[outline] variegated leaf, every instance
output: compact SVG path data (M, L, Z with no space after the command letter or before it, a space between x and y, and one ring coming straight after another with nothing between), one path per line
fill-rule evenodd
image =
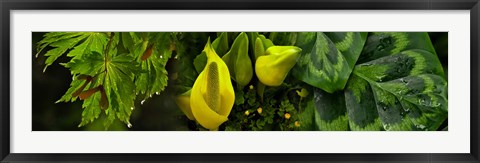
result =
M330 93L343 89L361 52L361 51L366 39L366 33L350 32L334 32L330 33L314 32L302 32L297 34L296 43L294 44L302 49L302 55L294 68L293 68L292 73L297 79Z
M362 63L356 65L352 75L348 82L345 91L346 106L351 130L437 130L446 118L448 113L447 106L447 82L444 77L444 72L426 33L373 33L369 37L359 61Z

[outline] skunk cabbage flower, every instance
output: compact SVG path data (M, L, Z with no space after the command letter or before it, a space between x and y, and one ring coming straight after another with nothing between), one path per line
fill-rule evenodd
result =
M265 55L258 57L255 64L255 71L258 78L262 83L268 86L278 86L282 84L287 75L291 68L295 65L297 61L300 56L301 49L295 46L271 46L266 50Z
M175 100L176 103L184 114L186 115L188 119L192 120L196 120L195 119L191 110L190 104L190 100L191 90L188 91L176 97Z
M227 66L221 58L216 53L213 49L209 39L204 49L207 57L207 63L205 67L201 72L195 81L190 96L190 106L193 116L198 123L204 127L211 130L217 130L220 125L225 122L233 106L235 97L233 87L230 78L230 74Z
M225 62L228 67L230 73L237 84L243 88L245 86L250 82L253 76L253 68L251 60L248 54L248 44L249 46L248 38L246 33L242 32L237 37L234 41L231 48L222 58Z

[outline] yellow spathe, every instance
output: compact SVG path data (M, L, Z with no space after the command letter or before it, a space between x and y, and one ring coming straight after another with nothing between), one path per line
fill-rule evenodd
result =
M233 106L235 98L233 87L230 78L230 74L227 66L221 58L216 53L211 46L210 40L209 39L204 49L207 56L207 63L203 71L199 75L196 80L191 91L190 102L190 106L193 116L198 123L204 127L211 130L216 130L221 124L225 122Z
M301 49L295 46L271 46L266 50L265 55L258 57L255 64L255 71L258 78L262 83L268 86L280 86L283 82L291 68L296 64L297 60L300 56Z
M190 103L190 101L191 89L183 94L176 97L175 100L176 103L184 114L186 115L188 119L192 120L196 120L195 119L191 110Z

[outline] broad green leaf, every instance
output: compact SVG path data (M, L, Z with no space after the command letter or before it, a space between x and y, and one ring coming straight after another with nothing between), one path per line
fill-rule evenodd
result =
M309 106L315 108L315 113L314 115L315 119L315 123L318 129L318 130L333 131L344 131L349 130L348 118L346 112L345 97L343 92L336 92L332 94L326 92L318 88L314 88L314 95L312 100L314 104Z
M396 54L405 50L414 49L422 49L432 53L436 54L430 39L426 32L372 32L369 36L367 40L363 49L362 54L358 59L358 63L363 63L389 55Z
M297 34L295 45L300 47L302 50L302 55L293 69L292 73L296 78L313 86L324 90L329 93L344 89L346 83L353 69L354 65L360 54L366 39L366 33L350 32L336 32L332 33L312 32L302 32Z
M370 131L374 131L383 130L382 122L380 120L377 110L375 106L375 99L371 87L367 81L363 80L355 75L352 75L349 80L345 89L345 102L347 110L349 121L350 129L356 131L363 130Z
M434 52L432 53L431 45L428 35L420 33L375 33L369 36L366 47L371 47L385 44L377 42L394 42L394 44L386 47L388 53L380 50L373 52L367 49L362 52L362 58L366 58L363 63L356 65L351 78L350 78L345 91L345 95L347 110L349 117L350 129L355 130L436 130L447 117L447 82L444 78L443 70L438 58ZM402 41L396 40L386 41L389 37L398 39L402 37ZM385 39L377 39L380 35ZM411 43L416 41L416 46Z
M315 109L314 102L311 97L310 99L306 100L306 106L303 111L301 111L298 115L300 125L299 130L306 131L313 131L318 130L318 128L315 121Z

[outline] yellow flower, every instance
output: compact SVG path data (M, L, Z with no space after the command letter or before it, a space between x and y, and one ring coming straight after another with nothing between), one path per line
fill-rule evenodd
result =
M285 113L284 117L287 119L290 119L291 115L289 113Z
M190 105L190 100L191 90L190 90L178 96L175 99L176 104L178 105L182 112L186 115L188 119L193 120L195 120L195 116L194 118Z
M280 86L283 82L291 68L293 68L297 61L300 56L301 49L297 47L293 46L273 46L268 48L263 56L258 57L255 63L255 72L259 80L264 84L268 86Z
M247 110L247 112L246 110L244 114L247 116L251 113Z
M295 121L295 125L296 127L300 127L300 123L297 121Z
M257 111L260 115L262 112L262 108L260 106L257 110Z
M216 130L221 124L225 122L233 106L235 97L233 87L230 78L230 74L227 66L221 58L216 53L211 46L210 40L209 39L204 49L207 56L207 64L201 73L200 73L195 82L192 89L190 99L190 105L193 116L199 124L208 129L212 130Z

